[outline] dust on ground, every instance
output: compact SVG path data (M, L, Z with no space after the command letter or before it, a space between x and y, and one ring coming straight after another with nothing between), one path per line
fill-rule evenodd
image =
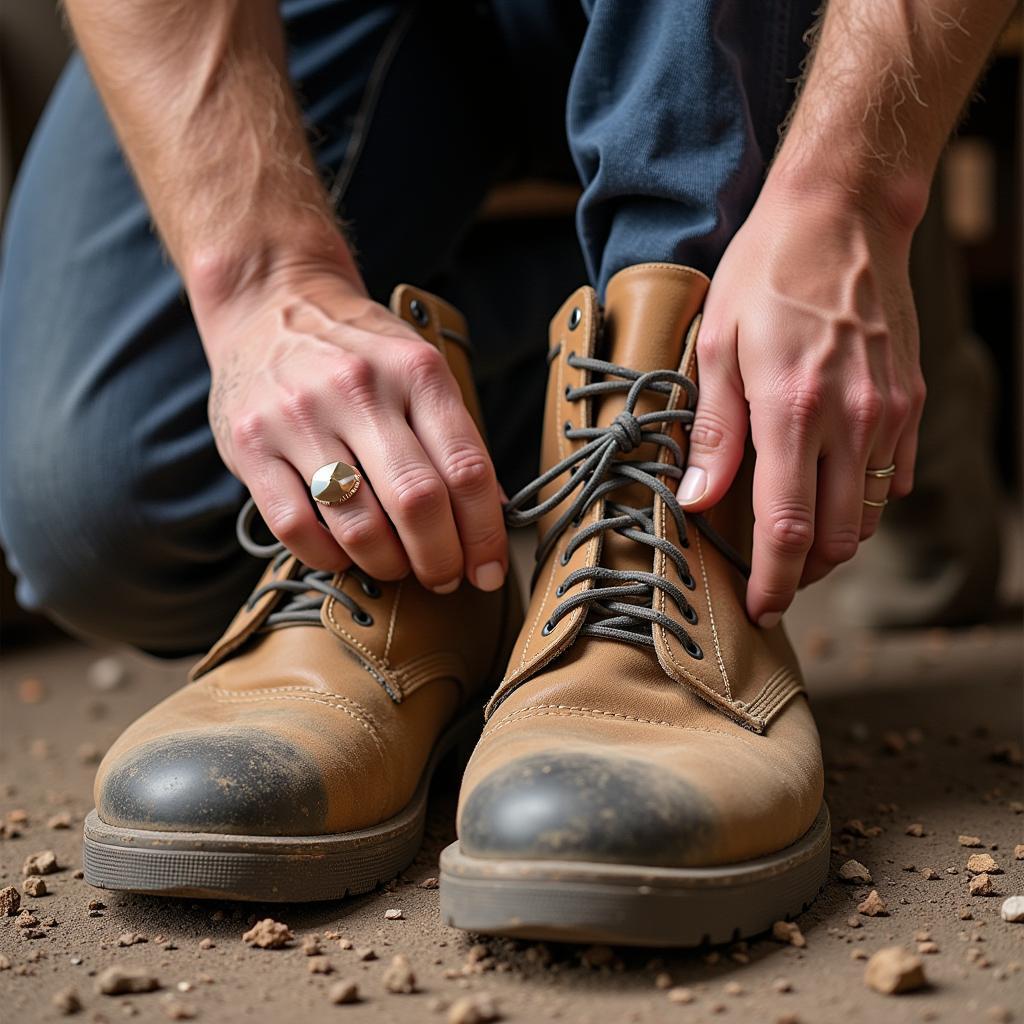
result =
M962 631L935 631L882 636L826 629L828 607L816 593L792 618L823 740L834 832L831 880L815 905L797 924L747 943L683 953L517 942L467 935L440 925L436 858L452 834L457 779L442 779L433 796L426 841L413 866L378 892L342 902L309 905L233 904L128 895L91 889L81 877L81 831L97 760L124 726L184 680L185 665L98 654L74 643L7 654L0 675L3 744L0 750L0 872L1 906L20 905L0 918L0 1007L5 1021L85 1020L90 1022L196 1020L226 1024L257 1020L483 1024L488 1019L528 1022L762 1022L766 1024L940 1021L1024 1021L1024 924L1000 919L1005 898L1024 892L1024 791L1021 766L1022 650L1019 620ZM266 949L242 938L277 936Z

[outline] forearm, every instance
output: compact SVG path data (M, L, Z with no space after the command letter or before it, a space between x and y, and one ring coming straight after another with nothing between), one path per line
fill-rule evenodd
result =
M830 0L816 39L807 76L769 180L783 183L805 194L839 192L869 211L912 229L923 214L928 191L941 151L1014 4L1014 0Z
M86 0L65 0L78 41L164 241L196 304L214 303L277 269L309 263L333 266L355 283L359 278L315 168L285 69L283 34L275 0L111 0L99 4Z

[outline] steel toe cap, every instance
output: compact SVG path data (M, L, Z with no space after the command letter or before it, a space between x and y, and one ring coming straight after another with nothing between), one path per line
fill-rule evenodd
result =
M459 839L464 852L477 857L582 860L594 862L675 866L689 862L695 850L704 848L715 828L714 809L704 796L684 779L657 770L655 766L630 757L581 752L554 752L515 759L485 776L467 797L460 818Z
M166 735L122 753L102 772L96 795L98 816L108 824L148 830L267 836L280 835L312 835L322 833L329 800L318 768L305 753L278 737L257 729L229 728L184 731Z

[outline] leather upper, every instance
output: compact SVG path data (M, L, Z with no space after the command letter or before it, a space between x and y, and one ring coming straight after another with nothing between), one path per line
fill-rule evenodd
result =
M570 523L538 571L525 620L501 686L488 705L486 730L468 767L460 803L459 833L463 851L480 856L528 856L687 866L739 861L777 850L800 838L819 810L823 785L820 747L796 660L781 626L765 632L749 622L744 609L745 577L692 523L682 539L660 496L654 498L655 535L682 548L692 579L686 581L664 553L608 530L563 558L572 537L603 516L606 501L650 506L653 492L629 483L596 502L578 523ZM599 357L637 371L678 369L694 381L699 312L709 282L697 271L666 264L645 264L622 271L609 282L604 312L589 287L576 291L551 321L551 353L541 470L550 469L573 449L564 427L608 426L624 407L622 393L573 402L571 390L591 382L586 371L569 364L571 354ZM656 588L653 607L685 627L704 655L692 658L665 626L653 624L653 648L580 633L590 609L584 604L546 628L556 607L567 596L560 586L576 568L595 565L656 574L683 588L698 620L693 624ZM727 497L706 518L741 553L750 548L750 475L741 473ZM678 406L688 399L678 385L667 398L645 391L635 412ZM541 535L557 520L568 498L539 521ZM620 458L651 458L657 447L648 443ZM662 428L685 449L686 435L677 423ZM557 477L542 490L541 498L555 494L563 480ZM593 585L590 581L569 588L570 595Z
M98 813L106 823L141 828L265 835L314 835L349 831L382 822L407 805L440 734L466 704L481 699L496 679L522 615L513 573L502 590L485 594L467 583L444 597L425 589L411 576L396 582L377 581L369 593L356 573L339 573L331 582L370 616L372 622L360 621L333 596L323 601L319 623L292 623L268 627L267 618L289 596L274 590L242 608L209 653L192 670L189 683L130 726L107 753L97 773L95 792ZM455 309L430 294L403 285L394 291L392 309L445 354L472 414L482 427L468 360L465 323ZM303 568L292 556L269 564L260 585L298 575Z

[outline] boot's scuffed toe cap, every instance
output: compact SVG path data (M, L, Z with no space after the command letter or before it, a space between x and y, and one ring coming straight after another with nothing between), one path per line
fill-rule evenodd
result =
M119 756L104 773L97 794L97 814L107 824L144 830L201 832L261 836L322 834L327 810L327 796L319 768L301 751L274 735L248 730L182 732L156 739Z
M670 867L684 865L707 844L715 826L714 810L706 799L688 783L634 759L578 753L555 754L518 759L494 771L475 787L462 809L459 831L460 845L466 854L479 857L577 860Z

